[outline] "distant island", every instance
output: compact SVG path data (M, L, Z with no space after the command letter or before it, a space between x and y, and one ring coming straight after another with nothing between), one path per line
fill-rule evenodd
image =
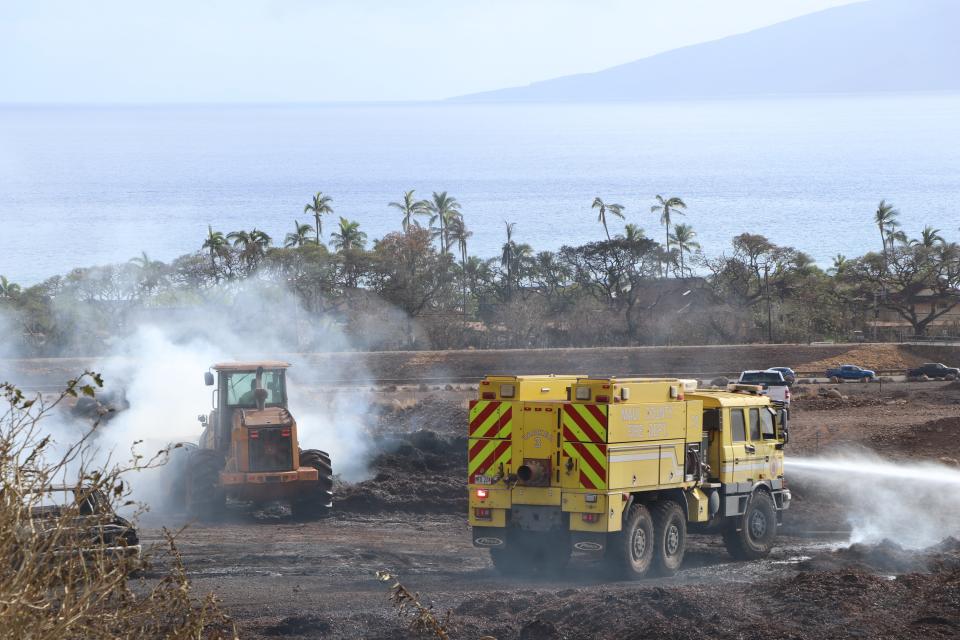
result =
M569 76L537 82L530 85L461 96L450 100L469 102L511 102L634 101L787 95L941 91L960 91L960 76L956 66L960 58L960 40L955 33L960 21L960 3L955 0L872 0L818 12L743 34L674 50L597 72ZM643 27L638 25L637 33L642 37Z

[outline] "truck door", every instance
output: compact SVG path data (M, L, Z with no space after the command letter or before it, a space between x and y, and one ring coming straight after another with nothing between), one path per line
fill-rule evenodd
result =
M559 484L557 473L559 466L559 415L562 404L534 403L522 403L522 418L519 426L514 435L514 459L517 466L517 474L522 484L529 486L550 486Z
M748 477L747 446L746 418L743 408L731 408L729 412L730 419L729 444L724 447L726 455L722 465L722 482L727 483L745 482Z
M772 415L766 407L754 407L749 409L749 428L750 442L745 449L751 465L749 477L755 481L762 480L770 480L772 476L772 462L776 443ZM770 437L764 437L764 432L768 433Z

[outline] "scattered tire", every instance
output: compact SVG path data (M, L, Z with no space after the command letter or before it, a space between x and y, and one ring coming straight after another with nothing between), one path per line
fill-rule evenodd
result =
M333 478L331 461L328 453L315 449L300 450L300 467L312 467L318 471L318 480L316 484L304 489L302 496L293 501L291 506L294 516L298 518L313 518L323 516L332 508L333 484Z
M772 548L777 532L776 514L774 504L770 495L764 491L757 491L749 502L745 513L738 517L730 519L723 530L723 539L728 551L734 558L742 560L756 560L767 556Z
M654 527L654 540L653 561L654 567L658 574L665 576L672 576L678 571L682 564L685 552L686 534L686 518L681 505L671 499L653 504L652 511Z
M626 517L621 531L608 536L609 543L606 551L605 560L611 572L620 577L631 579L642 579L649 571L653 563L655 539L653 518L645 505L633 503Z
M225 494L220 482L219 474L223 467L225 461L221 453L211 449L197 449L189 452L189 457L186 463L186 503L187 513L191 517L206 521L215 520L222 516L225 506Z

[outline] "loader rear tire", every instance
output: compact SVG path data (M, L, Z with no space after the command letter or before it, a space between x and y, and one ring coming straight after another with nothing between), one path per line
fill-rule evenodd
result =
M685 552L686 534L686 518L681 505L671 499L655 503L652 507L652 513L654 525L654 544L653 559L656 572L663 576L672 576L678 571L682 564Z
M757 560L765 557L770 553L776 537L777 527L775 507L771 496L764 491L757 491L747 506L745 513L740 516L728 519L723 531L723 540L728 551L734 558L742 560Z
M645 504L633 504L624 521L621 531L610 535L605 557L607 565L611 572L619 577L627 579L641 579L647 574L653 563L655 540L653 519Z
M304 494L293 501L292 506L294 517L301 519L315 518L325 515L332 507L333 483L332 464L328 453L319 450L308 449L300 451L300 466L315 468L318 472L318 479L316 484L304 490Z
M186 502L187 512L190 517L205 521L215 520L222 516L225 508L225 494L219 476L224 464L223 456L217 451L210 449L197 449L189 452L189 457L186 463Z

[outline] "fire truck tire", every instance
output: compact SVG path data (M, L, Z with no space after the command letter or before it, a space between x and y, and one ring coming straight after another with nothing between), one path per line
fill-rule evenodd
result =
M300 465L315 468L318 472L318 482L310 488L304 490L304 495L293 502L293 511L295 516L299 518L306 517L316 517L324 515L332 506L333 484L332 466L329 455L325 452L313 449L300 451Z
M632 504L620 532L611 534L605 557L609 569L619 576L629 579L641 579L648 573L653 563L655 540L653 519L645 504Z
M733 557L742 560L755 560L768 556L773 546L777 531L776 514L773 501L770 495L763 491L758 491L750 501L745 512L742 516L731 518L724 528L723 537L727 549Z
M197 449L190 452L186 467L186 504L188 515L201 520L215 520L221 516L225 507L225 494L220 483L219 474L224 464L223 456L217 451L210 449Z
M654 543L653 560L655 569L658 574L665 576L672 576L677 572L682 564L685 552L686 534L686 519L682 506L672 500L666 500L653 504L652 513L654 525Z

